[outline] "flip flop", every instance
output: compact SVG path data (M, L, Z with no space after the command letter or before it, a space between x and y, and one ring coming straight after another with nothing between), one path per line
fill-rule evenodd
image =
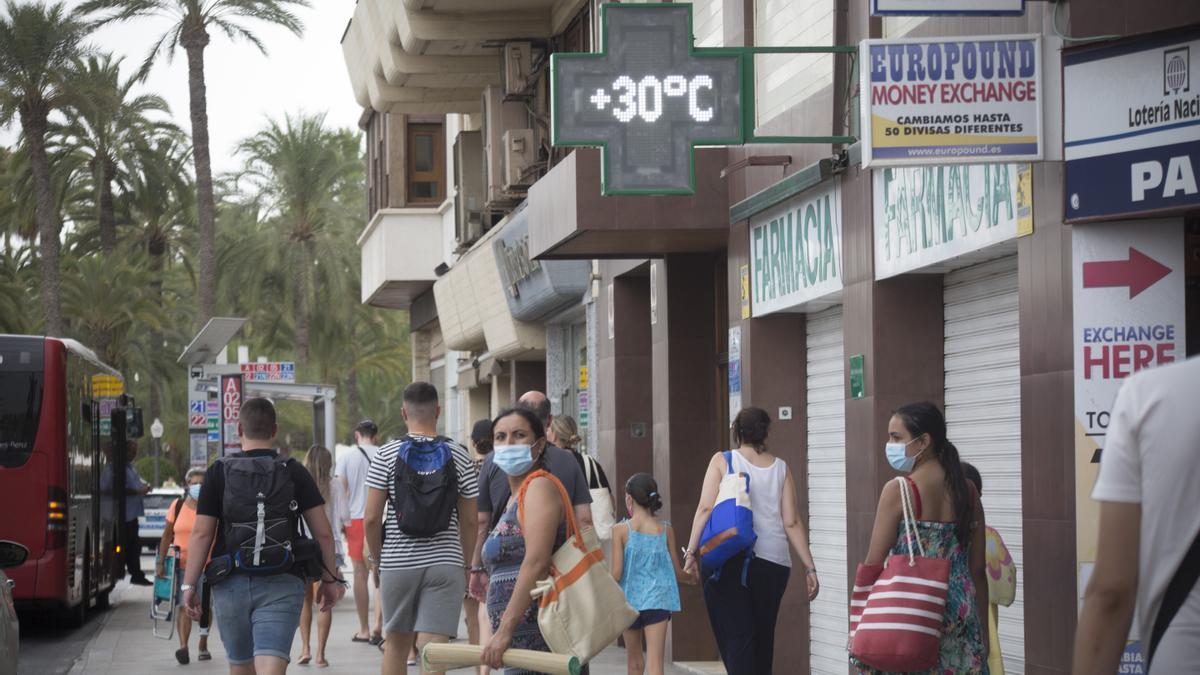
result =
M314 662L315 666L319 668L326 668L330 665L327 660L318 660Z
M372 640L375 638L371 637L363 638L355 634L352 638L352 642L358 643L362 643L377 644Z
M298 665L308 665L311 660L311 656L307 655L300 657L297 662Z
M369 639L370 644L378 646L385 640L382 635L378 633L372 633Z

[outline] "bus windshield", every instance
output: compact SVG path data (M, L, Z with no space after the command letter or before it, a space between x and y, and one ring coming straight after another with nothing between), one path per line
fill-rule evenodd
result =
M43 357L41 340L37 340L35 344L25 345L5 345L5 349L0 349L0 467L12 468L23 465L29 458L34 448L41 410L43 387Z

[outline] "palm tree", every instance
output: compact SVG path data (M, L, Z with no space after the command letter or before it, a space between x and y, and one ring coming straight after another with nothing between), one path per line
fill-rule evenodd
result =
M75 59L88 50L83 41L90 32L89 26L77 18L59 2L48 6L40 3L18 4L13 0L6 0L6 17L0 17L0 125L7 126L16 117L21 126L25 148L30 161L36 198L35 211L39 240L42 283L41 290L44 317L43 328L48 335L62 335L64 330L60 297L60 222L53 208L50 165L46 149L50 113L66 104L70 95L66 85Z
M307 0L88 0L79 8L86 13L114 10L99 20L103 23L153 16L169 17L172 25L158 40L147 57L145 68L166 48L171 56L177 48L182 48L187 56L193 150L197 195L200 321L201 325L216 314L217 289L216 212L211 164L204 67L204 51L210 42L209 28L217 28L231 39L244 39L266 54L265 44L245 25L248 20L283 26L299 36L303 25L291 9L310 6Z
M288 281L294 324L293 338L298 369L304 369L309 357L311 300L315 286L328 293L347 287L342 273L325 274L320 268L323 262L326 268L339 254L331 245L330 227L342 212L338 197L349 182L360 183L362 164L359 154L357 133L328 130L323 114L286 116L282 124L271 120L265 129L239 143L238 152L246 157L245 169L237 178L246 180L258 201L280 227L288 259L284 266L292 274ZM314 285L314 275L319 275L318 284Z
M81 151L88 159L87 169L95 192L94 201L99 229L100 248L106 256L114 252L117 245L117 223L113 189L115 181L128 179L141 152L159 136L181 133L175 125L166 120L151 118L152 113L169 114L169 107L161 96L149 94L133 95L132 89L144 79L146 70L121 80L120 71L121 60L106 54L101 56L91 56L77 64L71 83L79 101L68 111L64 143Z

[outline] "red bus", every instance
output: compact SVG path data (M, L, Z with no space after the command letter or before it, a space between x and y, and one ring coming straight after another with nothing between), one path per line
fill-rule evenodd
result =
M118 507L110 489L101 492L102 475L111 486L114 473L109 424L101 424L101 408L111 407L113 401L102 401L97 383L120 382L120 373L101 362L93 352L73 340L35 336L0 335L0 492L4 515L0 519L0 539L15 542L29 550L25 564L5 571L14 582L13 596L18 608L61 611L69 623L81 624L90 605L106 606L110 592L122 573Z

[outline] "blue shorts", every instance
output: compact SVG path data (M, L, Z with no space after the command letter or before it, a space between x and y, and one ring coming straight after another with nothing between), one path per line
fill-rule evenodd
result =
M658 609L640 610L638 617L630 627L630 630L640 630L648 626L668 621L671 619L671 611Z
M298 577L291 574L256 576L234 573L213 588L213 600L220 635L231 665L251 664L256 656L273 656L289 661L293 638L297 630L304 596L304 582Z

